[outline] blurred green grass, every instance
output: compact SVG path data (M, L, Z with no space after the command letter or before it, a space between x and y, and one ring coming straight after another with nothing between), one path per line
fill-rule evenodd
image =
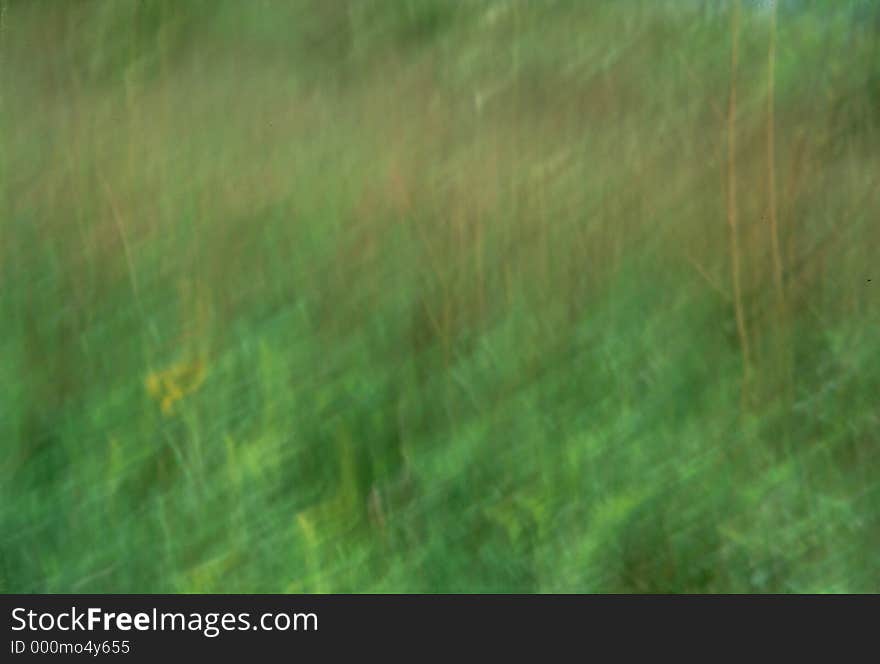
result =
M735 323L724 193L731 36L728 10L675 2L445 2L441 0L300 2L7 2L0 32L0 285L0 592L876 592L880 587L880 499L877 396L880 386L877 288L880 37L849 4L813 1L779 17L776 71L776 176L786 306L774 300L766 163L768 14L744 8L738 72L737 165L744 314L753 354L747 380Z

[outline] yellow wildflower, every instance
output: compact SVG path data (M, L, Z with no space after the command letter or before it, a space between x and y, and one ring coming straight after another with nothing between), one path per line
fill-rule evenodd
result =
M163 414L168 416L173 413L174 405L185 396L196 391L203 384L207 371L206 363L203 358L199 358L194 361L186 362L179 362L163 370L150 372L145 379L145 386L150 396L159 402Z

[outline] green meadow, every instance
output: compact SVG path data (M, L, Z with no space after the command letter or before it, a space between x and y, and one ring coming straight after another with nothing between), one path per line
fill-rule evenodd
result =
M0 0L0 593L880 592L880 28L870 2L787 3L777 12L746 2L519 0L217 0Z

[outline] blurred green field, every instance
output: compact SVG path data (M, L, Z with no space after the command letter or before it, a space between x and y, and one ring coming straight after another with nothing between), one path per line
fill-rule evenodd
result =
M743 3L546 0L71 1L0 1L0 592L86 593L91 592L880 592L880 272L880 33L865 2L803 2L778 14Z

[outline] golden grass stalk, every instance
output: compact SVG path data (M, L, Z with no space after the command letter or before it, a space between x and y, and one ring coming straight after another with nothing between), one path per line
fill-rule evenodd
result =
M773 276L776 305L776 322L775 339L777 346L775 355L777 359L784 393L790 396L791 380L791 365L786 336L786 297L783 279L785 267L780 246L776 177L775 124L775 77L777 34L777 3L773 2L770 11L767 72L767 100L766 153L769 227L773 266Z
M775 75L777 24L777 10L776 1L771 5L770 32L768 47L768 85L767 108L767 163L768 211L773 259L773 267L774 283L778 305L781 316L785 298L784 294L782 276L783 272L783 262L780 248L779 233L778 210L776 192L775 126Z
M730 82L727 123L727 221L729 233L729 244L731 264L731 273L735 314L738 337L743 358L744 379L742 393L746 396L751 364L751 356L749 339L745 318L742 294L741 271L741 255L739 241L737 198L736 129L737 97L737 74L739 53L740 3L736 0L733 5L731 23L731 43Z

